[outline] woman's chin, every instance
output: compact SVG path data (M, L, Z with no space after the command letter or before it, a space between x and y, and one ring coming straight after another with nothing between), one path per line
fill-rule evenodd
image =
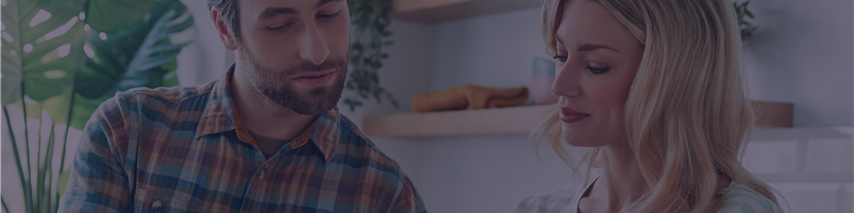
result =
M564 133L563 138L566 143L572 146L579 147L596 147L603 146L603 144L595 142L597 141L589 137L587 137L572 135L567 135L567 133Z

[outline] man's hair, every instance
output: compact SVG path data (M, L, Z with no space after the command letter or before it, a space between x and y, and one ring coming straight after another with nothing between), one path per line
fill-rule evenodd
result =
M207 0L208 2L207 6L210 11L214 7L219 8L219 16L225 21L229 31L232 33L236 41L240 42L242 38L240 33L239 14L239 8L236 0ZM345 0L349 4L349 0Z
M238 7L237 0L208 0L208 4L207 4L209 11L214 7L219 8L219 16L225 21L227 26L237 42L241 41L239 21L239 11ZM216 20L213 21L216 22Z

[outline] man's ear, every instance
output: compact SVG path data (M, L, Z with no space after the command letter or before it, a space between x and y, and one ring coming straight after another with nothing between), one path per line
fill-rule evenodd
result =
M231 34L229 29L228 24L225 20L225 18L221 16L221 12L219 7L215 6L211 8L211 16L215 25L216 30L220 38L224 44L227 49L233 51L237 49L235 37Z

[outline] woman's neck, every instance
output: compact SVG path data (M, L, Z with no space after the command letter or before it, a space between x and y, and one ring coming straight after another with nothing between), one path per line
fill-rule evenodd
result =
M600 193L606 193L599 198L606 198L605 202L612 212L617 212L631 209L633 206L648 190L647 184L642 174L641 169L630 147L626 144L619 145L609 145L602 148L603 175L597 180L597 185L601 186Z

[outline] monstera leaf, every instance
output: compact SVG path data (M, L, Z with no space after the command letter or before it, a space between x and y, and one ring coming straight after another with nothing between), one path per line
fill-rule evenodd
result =
M83 40L85 36L84 25L80 8L72 1L45 1L41 0L19 1L7 0L2 8L2 78L2 105L8 105L21 100L23 94L36 101L41 101L60 94L69 84L72 76L82 65Z
M88 11L87 15L91 18L88 22L92 29L94 29L100 32L112 33L128 29L128 24L142 19L160 0L88 0ZM177 0L165 0L168 1L179 1ZM75 0L81 2L85 0Z
M174 72L177 68L176 58L181 49L189 43L181 43L175 44L169 39L170 35L182 32L190 28L194 23L193 17L189 13L186 7L179 1L162 1L157 3L143 19L132 24L131 30L110 34L100 32L90 29L87 33L86 43L92 50L93 56L85 61L85 66L80 71L74 84L74 105L72 110L71 127L81 129L99 104L116 93L138 87L147 87L174 86L178 85L177 77ZM68 115L68 110L59 107L55 109L48 106L67 106L70 94L50 100L53 104L45 105L52 118L63 118Z
M2 96L1 100L5 124L4 143L9 142L11 149L4 149L4 154L10 153L14 156L17 178L21 186L21 194L8 194L6 190L0 199L4 212L10 212L9 203L15 212L57 212L62 190L54 182L62 186L67 182L67 174L64 160L69 128L83 129L85 123L98 106L115 92L137 87L173 86L178 84L175 72L177 68L176 56L186 43L174 44L170 37L191 27L194 22L186 7L176 0L1 0L2 4L2 77ZM10 112L24 114L23 119L10 120ZM55 150L60 150L58 167L53 165ZM66 124L63 135L57 134L58 124ZM50 117L49 121L41 119L45 111ZM22 127L23 135L12 127ZM36 137L29 137L29 132L35 132ZM29 126L34 119L37 123Z

